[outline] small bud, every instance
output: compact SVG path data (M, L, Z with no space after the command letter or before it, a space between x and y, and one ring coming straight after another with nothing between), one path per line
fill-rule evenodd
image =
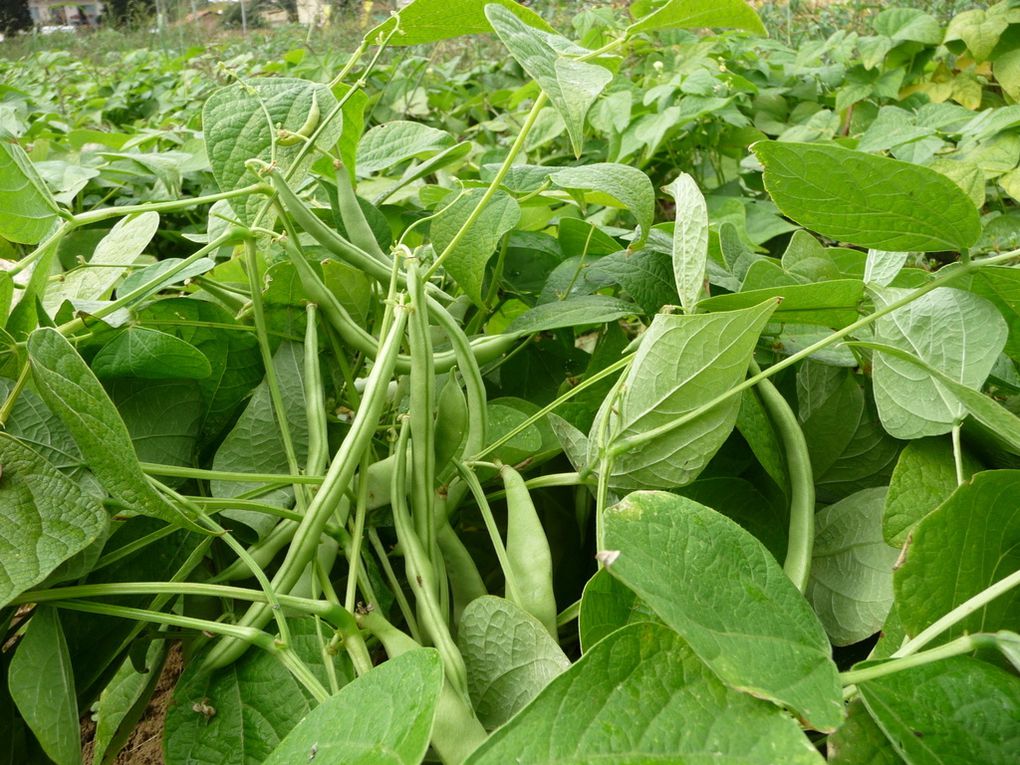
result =
M607 568L611 566L621 555L621 551L617 550L603 550L596 553L595 558L601 565Z

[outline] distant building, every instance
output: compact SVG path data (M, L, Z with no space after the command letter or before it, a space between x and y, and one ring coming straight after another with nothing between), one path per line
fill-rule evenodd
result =
M29 9L33 22L37 26L95 26L103 9L103 3L96 0L89 2L72 2L68 0L29 0Z

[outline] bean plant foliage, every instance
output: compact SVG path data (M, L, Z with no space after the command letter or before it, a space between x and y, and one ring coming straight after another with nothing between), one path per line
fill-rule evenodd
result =
M97 100L79 125L55 120L26 82L0 103L0 235L6 264L0 278L0 628L0 763L81 762L81 718L93 717L92 762L112 762L141 716L172 651L184 655L161 735L169 765L336 763L885 763L1014 763L1020 742L1020 418L1020 291L1017 49L1020 9L1011 1L961 14L946 29L920 11L890 9L877 16L874 36L841 34L798 53L768 39L755 11L739 0L635 0L628 20L605 10L580 13L568 35L513 0L415 0L369 31L352 55L311 62L291 51L281 67L230 61L215 87L189 70L178 73L183 125L115 133ZM429 45L480 34L509 57L433 81ZM165 118L164 90L147 112Z

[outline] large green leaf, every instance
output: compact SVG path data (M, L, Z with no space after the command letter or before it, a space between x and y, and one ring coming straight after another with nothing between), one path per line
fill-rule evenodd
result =
M265 761L265 765L290 765L312 761L330 765L416 765L421 762L428 747L438 700L443 684L443 672L438 653L434 649L426 648L407 652L388 661L346 686L307 715Z
M598 465L602 448L612 449L618 441L668 425L739 383L744 377L759 334L778 303L773 299L752 308L716 314L675 315L657 314L643 337L618 401L605 399L589 435L589 464ZM638 447L615 457L609 483L618 488L672 488L692 482L727 438L736 420L741 398L735 396L683 426L667 432ZM605 443L600 437L605 417L609 417Z
M124 423L101 384L68 341L58 331L48 328L39 328L28 337L28 351L33 377L40 395L52 411L58 415L71 433L92 471L114 499L128 509L195 529L199 528L178 509L167 502L154 490L143 474Z
M834 731L843 720L842 694L825 631L810 607L761 543L730 519L692 500L667 493L642 491L630 494L618 504L606 510L604 522L605 548L619 554L608 570L631 589L688 642L697 655L727 684L789 707L816 729Z
M958 289L939 288L878 320L875 325L875 341L909 352L964 386L976 389L984 382L1004 347L1007 335L1005 322L994 306L984 299ZM910 439L947 433L965 415L965 408L954 395L911 362L877 353L873 363L873 381L877 407L884 429L895 437ZM877 300L887 304L901 295L899 290L876 292Z
M655 198L654 188L651 181L643 171L626 165L611 163L597 163L575 167L562 168L551 172L549 176L553 183L563 188L588 192L592 200L597 202L607 197L609 202L628 208L640 226L640 235L633 247L638 249L648 236L653 221Z
M213 459L213 470L244 472L288 473L290 469L281 432L272 403L268 383L264 380L258 386L236 424L221 444ZM283 342L274 355L273 360L287 424L299 463L303 464L307 453L308 431L303 370L303 347L300 343ZM230 510L225 514L250 526L261 536L275 525L276 519L256 511ZM209 486L214 497L234 497L258 488L260 484L255 482L221 481L213 480ZM279 487L260 495L260 501L287 507L293 503L293 490L289 487Z
M10 664L7 680L11 695L20 712L50 759L58 765L77 765L81 762L80 731L74 678L66 642L57 611L53 606L38 606Z
M307 144L302 140L284 145L277 139L280 128L293 132L308 131L310 118L317 112L319 116L312 129L318 130L318 124L338 103L327 86L309 81L291 78L259 78L233 84L215 91L206 100L202 117L206 148L214 177L221 190L228 191L257 183L260 179L244 164L251 158L274 164L288 175L290 182L298 182L315 156L315 152L306 152L298 168L292 165ZM250 196L230 200L231 205L244 222L251 223L265 202L262 196ZM339 114L320 134L317 143L324 148L330 148L338 141L342 130Z
M99 378L132 377L147 379L178 379L182 378L201 379L211 374L211 366L206 356L193 346L174 335L142 327L129 327L101 349L92 362L92 370Z
M683 172L664 190L673 197L676 211L673 238L672 262L677 291L685 313L693 314L705 289L706 269L708 254L708 212L704 197L693 178Z
M164 731L164 748L167 765L262 765L287 734L313 709L314 703L302 686L273 655L259 650L251 650L230 666L212 673L201 671L199 660L190 663L174 689L173 702L168 708ZM294 650L324 684L327 679L315 625L312 619L291 619L290 623ZM349 680L352 673L338 661L337 674L341 682ZM295 763L306 763L309 753L306 749L303 759L293 759Z
M196 451L203 409L200 391L192 380L164 380L152 381L129 378L111 381L108 386L108 392L127 428L139 461L187 467L194 466L197 458ZM179 486L184 480L165 478L164 482Z
M909 635L915 635L958 605L1020 568L1020 506L1016 503L1020 492L1020 470L997 470L977 473L915 527L905 562L896 570L894 579L897 612ZM1020 591L1014 590L1004 594L942 634L941 639L949 639L964 633L1020 629ZM947 551L951 551L951 558L947 563Z
M883 531L885 540L893 545L902 546L907 540L910 532L916 524L948 498L957 487L957 475L952 443L949 438L931 438L912 441L901 453L891 478L883 516ZM981 468L974 460L965 457L965 474L967 478Z
M604 67L578 59L591 52L559 35L531 25L503 5L490 4L485 7L485 14L496 33L528 75L537 82L564 120L575 155L580 156L583 139L584 125L589 109L612 78L612 73Z
M893 569L899 550L886 544L881 534L886 488L873 488L860 491L824 509L816 515L815 537L810 580L806 594L834 645L843 646L861 641L879 631L885 621L893 602Z
M858 319L858 306L862 299L864 291L864 283L854 279L841 279L812 283L760 289L715 296L702 301L699 307L708 312L732 310L757 305L770 298L777 297L782 299L772 317L773 321L785 323L801 323L817 325L838 329L845 327Z
M0 437L0 464L3 470L0 488L0 607L25 590L41 582L63 562L89 546L105 532L108 522L107 513L95 498L83 493L79 485L66 477L44 458L20 441L4 432Z
M858 698L849 704L847 722L827 739L827 752L829 765L903 765L903 761L872 717L868 713L862 701Z
M64 301L91 301L105 299L128 266L135 262L150 242L158 229L160 218L158 213L150 211L121 219L98 244L87 264L66 274L61 282L47 291L43 305L53 315Z
M510 231L518 224L521 214L520 208L516 200L500 189L493 196L480 215L450 252L445 261L445 268L477 305L483 305L482 289L486 264L496 249L503 235ZM447 250L485 193L481 188L466 193L441 212L431 224L431 238L437 255Z
M645 314L649 316L659 312L665 305L677 305L679 301L673 276L671 258L665 254L649 248L635 251L627 250L618 251L600 258L585 269L583 273L584 282L592 289L600 289L608 284L615 283L640 306Z
M586 584L582 595L578 618L578 629L582 650L587 652L600 641L617 630L629 624L640 622L662 622L635 594L605 569L600 569Z
M256 337L233 318L224 308L209 301L180 298L158 300L146 306L139 314L140 321L164 332L171 333L199 349L209 359L211 374L197 382L205 403L200 431L202 442L220 436L224 428L233 422L237 409L263 377L264 372Z
M858 688L868 710L901 756L911 765L1012 765L1020 748L1020 683L1015 676L990 664L968 657L955 657L902 671L863 683Z
M562 328L604 323L640 313L641 309L634 304L615 298L603 295L586 295L542 304L520 315L505 330L511 333L528 334Z
M541 622L510 601L491 596L474 599L465 609L460 619L457 638L467 668L469 689L474 709L480 721L489 729L498 728L532 700L545 686L569 667L571 663Z
M649 31L657 29L675 28L730 27L744 29L764 35L768 33L754 10L742 0L669 0L666 4L654 12L638 20L629 28L629 32Z
M5 136L0 135L0 207L3 211L0 221L0 236L12 242L35 244L43 239L58 219L58 206L24 150Z
M970 198L950 179L926 167L846 149L835 145L763 141L754 145L754 151L765 167L764 184L773 200L783 213L808 228L833 239L876 249L892 251L965 251L976 242L982 231L978 212Z
M5 426L6 432L15 437L59 470L66 472L76 471L82 464L81 454L72 436L63 423L32 390L23 390L17 398ZM14 381L0 378L0 396L6 398L14 385Z
M468 765L484 765L612 762L616 765L635 765L652 762L698 763L725 762L735 765L821 765L822 759L793 721L775 706L725 686L676 633L661 625L645 623L623 627L593 647L575 665L554 681L509 723L495 732L468 760Z
M1009 328L1009 338L1006 345L1006 352L1014 359L1020 359L1020 268L1002 266L1000 267L984 267L973 273L954 282L957 287L968 290L994 303L1005 319Z
M455 145L456 141L452 135L445 131L416 122L398 120L387 122L372 128L362 136L357 147L358 173L367 176L386 169L413 158L423 158L443 151Z
M497 4L507 9L530 26L548 31L553 31L538 14L513 0L415 0L399 12L399 30L390 41L391 46L418 45L466 35L492 33L492 28L485 14L486 4ZM388 20L372 31L376 34L389 32L398 20Z

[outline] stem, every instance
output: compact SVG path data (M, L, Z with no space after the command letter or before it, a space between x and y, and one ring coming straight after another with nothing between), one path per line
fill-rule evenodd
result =
M1016 587L1020 585L1020 570L1017 570L973 596L940 618L892 654L892 658L901 658L913 654L948 629L984 607L990 602Z
M802 594L806 591L810 575L814 537L815 492L813 474L807 443L796 415L786 400L770 380L763 379L757 386L764 406L784 445L789 471L791 496L790 503L789 539L784 571ZM752 359L749 369L756 375L762 371Z
M935 648L908 656L889 660L877 665L840 673L840 681L844 687L871 680L914 667L923 665L947 658L968 653L981 648L998 648L998 641L994 635L984 634L967 635Z
M5 428L8 420L16 403L18 397L27 384L31 371L30 364L25 363L21 369L18 377L14 385L10 391L0 410L0 428Z
M957 482L958 486L964 484L966 479L963 462L963 458L961 442L961 432L962 422L956 422L952 429L952 437L953 451Z
M250 483L254 482L272 484L305 484L316 485L320 484L325 480L324 476L312 475L265 473L248 473L236 471L222 471L166 465L154 463L142 462L141 465L144 472L151 475L178 477L212 481L212 480Z
M241 188L207 195L178 200L113 207L81 213L72 217L71 226L77 227L138 213L149 212L172 212L212 203L223 200L260 193L267 194L272 192L271 186L262 182Z
M536 99L526 120L497 173L469 216L453 238L435 260L423 277L425 281L432 277L443 262L456 248L474 225L502 183L512 166L514 161L523 148L527 136L533 127L541 110L545 105L547 97L543 90Z

